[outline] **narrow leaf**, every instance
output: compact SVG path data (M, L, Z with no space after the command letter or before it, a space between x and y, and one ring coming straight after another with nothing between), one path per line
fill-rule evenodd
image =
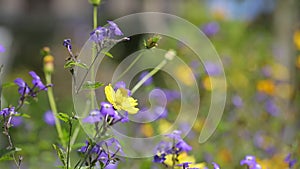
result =
M100 52L103 54L111 58L113 58L113 55L111 53L107 52Z
M104 84L100 82L96 82L86 81L82 87L84 88L82 89L96 89L104 85Z
M59 119L67 123L68 122L69 122L70 117L68 117L70 116L64 113L59 113L58 116Z

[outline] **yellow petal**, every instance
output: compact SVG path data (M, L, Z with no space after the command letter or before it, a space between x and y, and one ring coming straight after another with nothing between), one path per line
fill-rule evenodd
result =
M109 85L105 87L105 94L107 99L111 104L115 104L116 100L116 94L114 90L111 85L110 83Z

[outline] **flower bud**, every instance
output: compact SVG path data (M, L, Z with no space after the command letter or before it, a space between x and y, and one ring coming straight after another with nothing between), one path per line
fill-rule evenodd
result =
M94 6L99 6L101 1L102 0L89 0L89 3L93 5Z
M170 60L174 60L173 59L176 55L176 51L172 49L170 49L165 55L165 57L166 59L172 61Z
M54 69L54 57L51 55L49 54L45 56L43 60L44 64L44 72L47 73L53 73Z

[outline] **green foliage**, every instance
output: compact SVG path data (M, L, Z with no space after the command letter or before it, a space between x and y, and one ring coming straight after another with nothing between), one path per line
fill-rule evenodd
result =
M104 85L104 83L99 82L95 82L87 81L83 84L82 88L85 89L90 89L88 90L92 89L96 89Z
M65 69L72 68L75 66L76 66L80 67L84 69L88 69L88 66L85 64L77 61L71 60L70 60L66 62L64 66Z

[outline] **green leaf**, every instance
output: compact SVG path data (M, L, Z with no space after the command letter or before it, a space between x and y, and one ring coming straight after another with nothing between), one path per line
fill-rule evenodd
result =
M111 58L113 58L113 55L111 53L107 52L100 52L103 54Z
M5 161L13 159L13 158L10 156L16 152L21 151L21 148L18 148L16 147L11 149L7 149L5 148L0 150L0 161Z
M58 118L63 121L67 123L68 121L69 123L70 118L68 114L64 113L58 113Z
M14 86L16 86L16 84L12 82L7 82L9 83L4 83L2 84L2 88L6 88Z
M53 145L54 150L55 149L60 160L64 166L66 166L66 162L65 151L61 148L54 144Z
M80 67L84 69L88 69L88 66L86 64L78 62L71 60L69 62L68 60L64 66L65 69L70 68L74 68L72 67L76 66Z
M84 88L82 89L96 89L104 85L104 84L100 82L96 82L86 81L82 87Z

